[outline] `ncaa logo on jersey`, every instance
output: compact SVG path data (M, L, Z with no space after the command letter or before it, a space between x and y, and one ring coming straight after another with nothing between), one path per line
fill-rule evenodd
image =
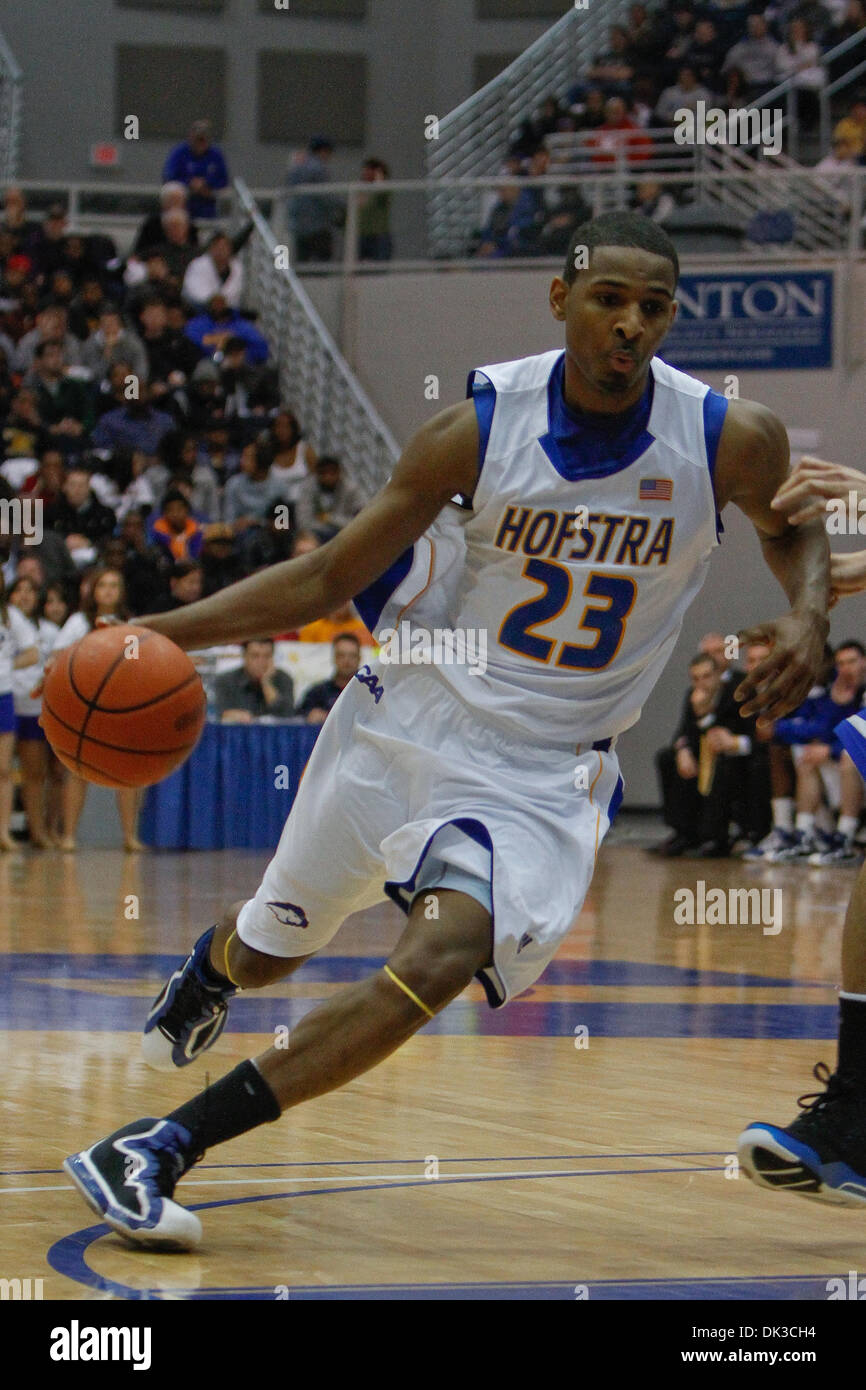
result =
M302 908L297 905L287 902L268 902L267 905L279 922L283 925L305 929L309 924L308 919Z

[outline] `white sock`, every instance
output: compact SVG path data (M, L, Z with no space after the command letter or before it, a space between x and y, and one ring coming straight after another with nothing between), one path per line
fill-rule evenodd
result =
M849 840L853 838L858 825L858 818L854 816L839 815L838 824L838 831Z
M772 808L772 816L774 827L789 832L793 830L793 823L794 803L792 798L788 797L772 798L771 804Z
M815 817L814 813L808 813L798 812L796 816L796 830L809 833L814 831Z

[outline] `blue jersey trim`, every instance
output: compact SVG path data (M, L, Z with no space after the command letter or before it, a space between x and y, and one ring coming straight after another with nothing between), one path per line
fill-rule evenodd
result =
M567 406L563 393L565 358L564 352L553 366L548 384L548 432L538 440L553 467L567 481L604 478L630 467L654 442L654 437L646 428L651 412L654 393L654 377L650 369L645 390L640 400L628 410L608 416L589 413L578 415Z
M475 407L479 433L478 472L479 478L484 465L492 426L497 395L495 386L480 370L474 369L469 375L467 382L467 397L471 398Z
M622 803L624 792L624 784L622 776L618 776L616 785L609 804L607 813L609 825L612 825Z
M705 443L709 473L714 496L716 495L715 482L715 472L716 456L729 402L727 398L709 388L703 400L703 419ZM720 539L724 529L719 512L716 505L716 526L717 538Z
M366 627L372 632L374 631L385 605L393 593L409 572L414 556L414 546L411 546L375 581L354 598L354 605Z

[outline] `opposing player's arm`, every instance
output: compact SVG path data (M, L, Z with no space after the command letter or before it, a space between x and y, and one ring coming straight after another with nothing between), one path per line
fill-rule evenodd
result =
M739 686L735 697L744 702L743 715L760 714L762 724L783 716L801 703L820 670L829 622L827 616L829 593L829 548L825 528L818 518L795 527L770 504L788 475L789 451L786 431L780 420L764 406L750 401L732 401L728 408L716 462L716 491L719 508L733 501L755 525L764 558L789 598L790 612L783 617L752 626L740 635L745 640L766 640L771 646L770 654Z
M442 411L422 427L409 442L385 487L337 536L316 551L276 565L182 609L137 620L189 650L297 629L331 612L377 579L401 554L419 538L456 493L471 497L477 480L479 437L474 405L469 401Z

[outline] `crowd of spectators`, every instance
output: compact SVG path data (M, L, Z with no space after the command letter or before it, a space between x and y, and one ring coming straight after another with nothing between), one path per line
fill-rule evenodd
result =
M643 169L680 111L715 108L729 111L744 108L782 81L793 79L800 129L815 130L819 119L819 91L863 61L865 45L828 61L825 55L846 39L866 31L866 0L781 0L768 6L721 0L673 0L652 8L640 2L630 5L627 23L611 24L605 49L594 55L584 79L563 92L551 94L519 124L502 165L503 185L484 205L481 222L469 245L469 254L486 258L558 255L566 249L573 228L591 212L575 185L525 187L527 177L555 176L559 160L579 156L583 173L604 174L623 153L634 179L630 192L632 207L664 224L676 209L675 198ZM844 178L831 179L838 170L866 163L866 99L848 88L840 95L845 104L833 134L833 147L816 166L844 202L848 186ZM680 184L679 197L688 198L693 191ZM574 143L553 139L574 133Z
M846 640L826 652L823 676L799 708L768 725L759 725L754 717L745 720L733 695L739 683L768 653L768 647L754 641L744 649L743 670L730 659L729 639L710 632L689 665L690 687L684 699L680 720L670 745L660 750L656 758L665 820L673 834L653 851L665 857L723 858L735 853L754 863L800 862L817 866L854 862L862 857L864 796L863 779L833 731L840 722L861 710L866 702L866 647L857 639Z
M86 786L53 764L38 725L39 703L30 700L52 651L79 639L102 616L130 619L190 603L266 566L324 544L361 509L362 499L337 457L316 454L294 410L281 399L268 344L245 304L241 249L250 227L232 237L210 221L226 167L199 122L186 143L170 154L158 207L145 217L125 258L108 238L71 227L62 205L36 217L18 188L4 190L0 222L0 500L6 503L0 535L0 665L13 653L0 693L0 846L8 849L14 753L33 844L73 844ZM338 637L331 684L293 703L291 678L273 675L273 653L262 644L244 656L245 699L223 703L212 654L201 660L214 718L288 717L320 722L351 653L372 640L354 613L347 612L336 632L285 637L320 642ZM39 504L40 540L9 523L14 501ZM136 848L136 796L117 794L126 847ZM14 724L4 725L6 696L14 697ZM265 654L265 676L252 691Z

